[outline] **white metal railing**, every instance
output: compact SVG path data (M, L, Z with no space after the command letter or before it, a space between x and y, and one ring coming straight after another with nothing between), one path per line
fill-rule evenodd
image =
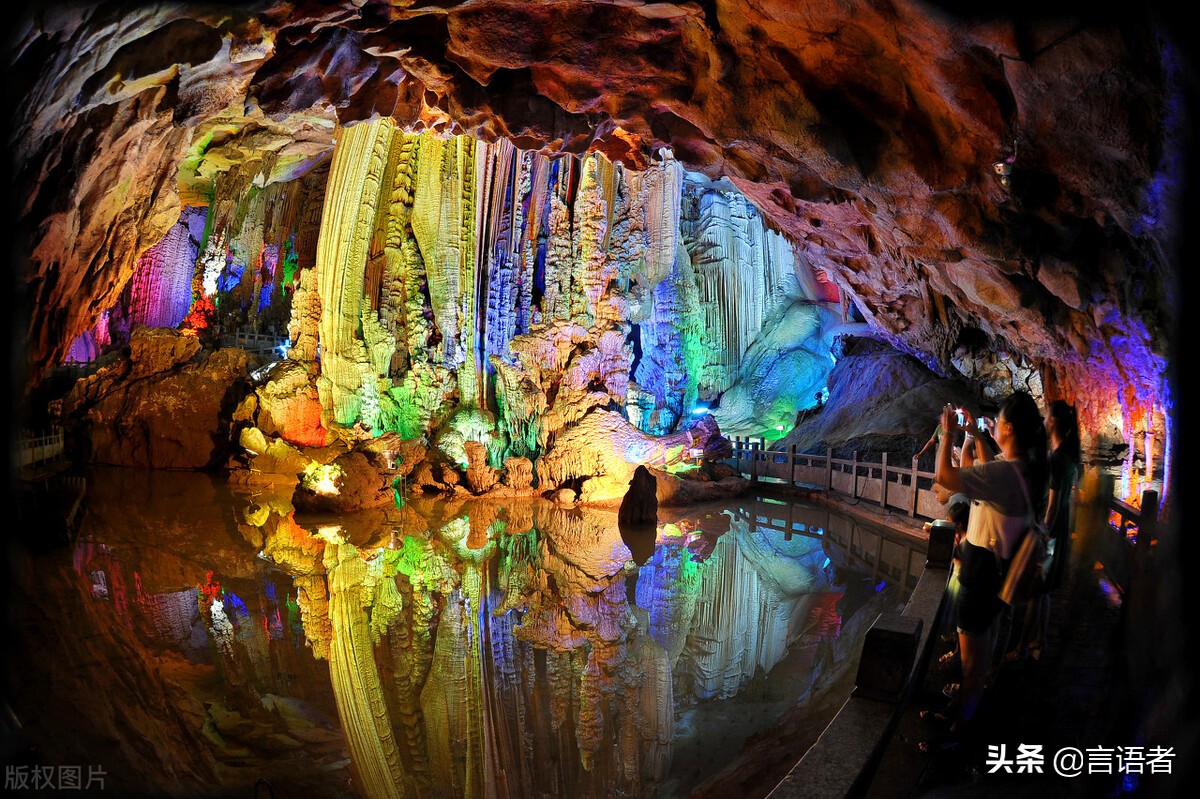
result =
M888 452L883 453L879 462L860 461L856 452L848 459L833 457L831 448L824 456L798 453L794 444L786 450L767 450L765 440L735 437L731 441L733 450L731 461L735 468L755 482L768 481L794 486L802 484L876 503L883 509L894 508L915 516L937 518L944 511L933 492L934 472L920 470L914 458L906 465L890 465Z
M244 330L238 330L222 337L222 345L240 348L264 357L283 357L280 348L287 342L287 338L281 338L277 335Z
M63 429L55 427L48 433L38 435L30 431L22 431L17 443L20 467L31 466L60 457L64 449Z

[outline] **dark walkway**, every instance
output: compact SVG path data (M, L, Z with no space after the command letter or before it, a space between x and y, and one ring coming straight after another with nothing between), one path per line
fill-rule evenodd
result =
M1142 775L1120 775L1115 747L1144 746L1143 752L1167 742L1137 740L1136 708L1144 694L1130 690L1126 667L1127 623L1121 593L1111 586L1096 564L1093 551L1076 538L1068 581L1052 598L1048 646L1039 658L999 665L978 712L973 730L956 751L926 754L918 750L918 741L938 738L942 726L919 719L919 709L943 707L942 685L959 680L957 671L938 671L937 656L953 648L953 620L945 622L920 692L905 709L865 794L869 799L895 799L899 797L1111 797L1175 795L1175 785L1185 765L1173 759L1175 777L1151 774L1148 762ZM987 747L1003 745L1010 760L1020 744L1041 744L1042 773L990 771ZM1053 756L1065 747L1076 747L1082 755L1082 775L1073 778L1056 775ZM1107 761L1112 763L1112 774L1087 774ZM1113 748L1111 755L1087 751L1099 747Z

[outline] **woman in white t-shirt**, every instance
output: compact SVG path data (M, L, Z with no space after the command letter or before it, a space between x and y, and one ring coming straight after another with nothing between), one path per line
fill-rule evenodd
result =
M1036 514L1040 514L1046 479L1046 436L1041 414L1034 399L1026 392L1015 392L1002 406L995 427L1000 456L992 461L985 446L977 446L971 431L975 421L967 414L967 437L964 443L961 467L952 462L949 441L959 429L955 408L949 404L942 411L941 425L948 433L939 443L934 479L948 490L963 493L973 501L969 524L961 549L962 563L959 571L958 628L963 675L952 733L961 733L963 725L972 718L980 700L995 645L996 620L1002 605L997 595L1007 563Z

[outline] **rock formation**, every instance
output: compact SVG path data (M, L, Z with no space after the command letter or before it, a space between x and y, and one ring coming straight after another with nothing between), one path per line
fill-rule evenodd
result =
M202 353L197 339L162 330L141 328L134 331L128 360L121 360L77 382L62 404L63 417L78 425L89 443L91 459L98 463L149 468L201 469L223 463L235 443L232 412L249 388L248 374L258 361L242 350L226 349Z
M238 303L219 312L255 324L261 299L283 295L282 273L313 270L320 208L302 182L323 183L331 159L345 161L362 125L377 131L380 205L419 206L409 241L404 218L354 234L369 261L352 266L388 294L366 302L392 336L404 305L404 334L452 372L459 402L489 403L483 372L535 315L597 324L609 276L637 283L626 319L689 308L688 291L658 289L682 263L676 241L698 220L727 212L715 196L700 202L697 215L673 201L689 169L731 181L797 249L798 279L809 299L833 300L946 375L987 380L971 366L982 352L1001 349L1044 372L1046 395L1075 399L1095 426L1119 415L1122 438L1170 424L1167 366L1175 322L1175 249L1187 103L1195 92L1172 28L1133 8L1123 17L1060 15L963 19L905 0L864 8L821 2L795 14L651 3L512 6L485 2L397 8L372 1L354 5L310 3L300 15L268 2L221 13L204 7L135 8L99 3L22 16L10 40L17 215L30 268L23 279L33 377L67 351L128 288L138 314L166 272L139 264L190 208L210 208L197 266L206 293L238 280ZM724 385L761 312L739 300L724 327L706 310L714 364L698 384ZM328 366L346 379L386 349L371 321L349 315L371 357ZM728 236L699 235L705 249L766 251L749 225ZM435 418L444 376L412 386ZM600 253L628 236L643 237L644 249L613 260ZM535 156L590 151L612 159L612 166ZM719 282L715 269L701 266L702 305ZM416 144L407 130L468 135ZM454 198L426 207L443 177ZM777 284L760 269L737 285ZM685 352L696 328L679 318ZM425 292L433 320L414 312ZM384 148L380 124L398 128ZM682 403L698 381L689 371ZM480 330L462 319L489 317ZM653 341L671 338L652 323ZM641 386L662 403L661 387ZM747 218L733 201L730 218Z

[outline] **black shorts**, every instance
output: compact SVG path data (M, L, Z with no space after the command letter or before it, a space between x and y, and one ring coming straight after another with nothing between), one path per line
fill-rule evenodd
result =
M969 635L980 635L986 633L999 613L1003 604L997 595L1000 587L1000 575L995 556L991 550L973 545L964 539L961 544L962 558L959 576L959 589L957 609L957 626L960 632Z

